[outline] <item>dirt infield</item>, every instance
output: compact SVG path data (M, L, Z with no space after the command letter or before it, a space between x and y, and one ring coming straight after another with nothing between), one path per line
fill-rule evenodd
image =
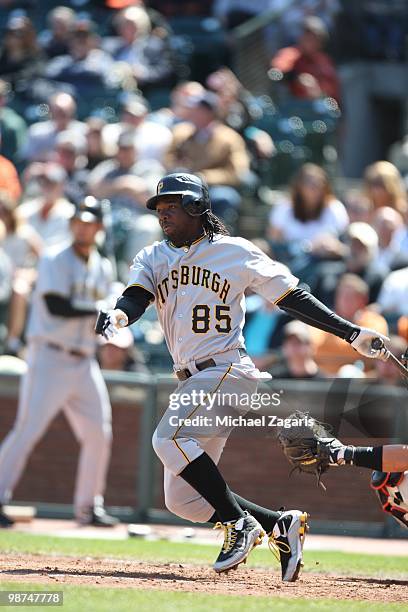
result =
M8 555L0 555L0 580L46 584L60 587L64 584L122 588L167 590L181 592L195 592L240 595L258 595L309 599L330 598L383 602L408 602L408 580L404 580L312 574L304 573L296 584L282 584L277 573L258 568L246 569L244 565L228 574L217 575L211 568L195 565L172 563L140 563L133 561L120 561L108 559L77 558L39 555Z

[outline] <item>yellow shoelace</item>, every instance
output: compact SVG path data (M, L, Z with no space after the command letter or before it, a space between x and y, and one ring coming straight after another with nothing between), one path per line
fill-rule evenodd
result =
M224 529L224 541L222 549L223 553L229 552L235 543L237 538L237 532L235 529L235 523L225 523L218 522L214 525L213 529Z
M291 551L290 547L287 543L277 541L273 533L268 537L268 546L272 554L273 554L279 563L281 559L280 554L281 552L286 553L290 553Z

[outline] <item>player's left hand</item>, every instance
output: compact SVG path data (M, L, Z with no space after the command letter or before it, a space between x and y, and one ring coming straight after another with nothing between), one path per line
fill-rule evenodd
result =
M388 357L388 351L384 344L381 349L374 349L372 346L372 341L379 337L384 343L389 341L389 338L372 329L361 327L363 328L359 328L359 332L356 338L350 343L352 347L362 355L366 357L379 359L386 361Z

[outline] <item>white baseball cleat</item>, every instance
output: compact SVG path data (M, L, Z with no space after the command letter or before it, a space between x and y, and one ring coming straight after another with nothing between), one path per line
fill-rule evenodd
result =
M271 551L280 563L282 572L282 581L295 582L297 579L303 566L303 547L304 541L308 527L307 522L308 514L299 510L290 510L282 513L269 536L268 544Z

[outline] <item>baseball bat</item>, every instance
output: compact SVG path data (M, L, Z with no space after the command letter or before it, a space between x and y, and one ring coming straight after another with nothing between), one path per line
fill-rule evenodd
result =
M408 378L408 370L398 358L385 347L383 340L380 338L376 338L372 340L371 345L373 350L381 350L382 348L386 348L386 354L386 358L391 360L405 378Z

